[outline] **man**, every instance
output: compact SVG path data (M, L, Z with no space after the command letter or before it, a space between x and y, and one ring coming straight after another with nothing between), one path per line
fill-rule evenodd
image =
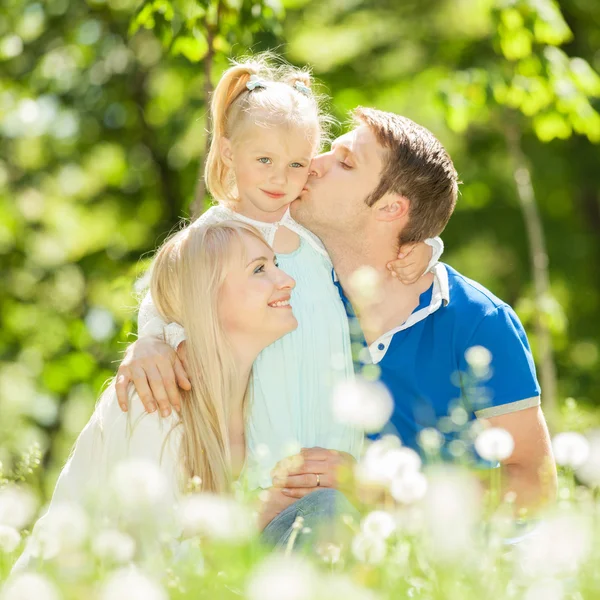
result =
M507 489L515 492L519 506L534 506L555 493L556 476L546 424L540 406L540 391L526 335L514 311L487 290L443 263L411 285L405 285L386 268L401 246L441 234L454 209L458 186L457 175L451 160L438 140L428 131L405 117L370 109L355 110L356 128L334 142L331 151L314 158L311 175L301 198L292 205L294 217L321 238L331 257L344 300L356 310L368 349L368 360L379 367L381 381L389 388L395 402L391 423L405 445L417 448L419 432L425 427L435 426L454 409L462 409L469 419L485 419L490 425L508 430L515 442L514 452L502 464ZM276 478L274 484L292 498L302 498L321 488L336 488L338 468L347 459L339 453L320 448L303 450L303 465L287 476ZM160 368L147 358L128 357L119 371L119 384L122 390L143 371L154 369L152 389L167 397L155 374L168 373L172 398L175 378L166 365L179 363L166 347ZM366 299L353 280L353 274L366 266L377 274L377 291ZM492 360L481 372L484 381L474 382L474 370L467 360L471 347Z

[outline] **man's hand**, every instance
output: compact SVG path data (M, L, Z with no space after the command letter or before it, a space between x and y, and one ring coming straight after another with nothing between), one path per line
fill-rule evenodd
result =
M397 277L403 284L408 285L414 284L424 273L432 257L433 253L432 247L421 241L420 243L411 243L402 245L397 259L388 263L387 267L393 277Z
M276 465L271 474L273 478L273 485L277 488L281 488L281 493L295 499L301 498L321 488L339 488L341 482L351 474L355 460L350 454L343 452L316 447L307 449L303 448L300 454L282 460Z
M171 414L171 405L178 413L181 409L181 397L179 389L190 390L191 385L182 362L185 356L185 341L179 347L179 351L182 355L182 360L170 346L157 338L141 338L129 347L125 357L117 372L116 389L119 405L123 411L127 411L128 401L128 385L132 382L147 412L154 412L158 406L161 415L165 417Z

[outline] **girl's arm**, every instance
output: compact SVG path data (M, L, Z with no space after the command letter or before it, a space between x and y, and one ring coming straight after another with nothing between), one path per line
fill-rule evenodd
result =
M168 416L171 412L171 406L178 412L182 403L179 388L187 390L192 388L183 365L176 351L185 339L184 329L176 323L166 324L159 314L153 302L150 292L148 292L141 304L138 317L139 339L128 348L126 355L118 370L116 382L116 391L119 404L122 410L127 411L128 385L132 382L147 412L159 411L162 416Z
M404 284L409 285L414 283L423 275L431 270L439 260L444 250L444 244L440 237L436 237L427 239L423 242L412 244L406 244L401 247L399 252L398 259L387 264L387 268L391 271L392 276L396 277Z

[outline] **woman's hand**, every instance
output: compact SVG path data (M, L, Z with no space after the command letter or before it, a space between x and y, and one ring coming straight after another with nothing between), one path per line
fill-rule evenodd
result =
M393 277L397 277L403 284L408 285L414 284L425 272L433 254L433 250L431 246L423 242L416 243L404 244L400 249L399 254L397 259L388 263L387 267Z
M126 355L117 372L116 389L119 405L123 411L127 411L128 401L128 385L132 382L147 412L154 412L158 406L161 415L165 417L171 414L171 405L178 413L181 409L181 397L179 389L190 390L191 385L184 367L185 357L185 341L181 343L177 354L168 344L157 338L149 337L139 339L128 348Z

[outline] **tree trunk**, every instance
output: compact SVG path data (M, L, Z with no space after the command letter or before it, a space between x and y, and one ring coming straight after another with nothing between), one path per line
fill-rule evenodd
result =
M530 259L534 285L534 299L536 308L535 321L535 330L538 346L538 363L540 374L542 393L542 405L551 426L555 420L557 409L557 395L556 372L553 354L551 334L547 322L548 305L551 300L548 260L542 223L537 205L528 162L521 145L521 136L518 126L514 124L508 124L505 132L509 154L512 161L513 176L515 181L517 194L525 222L528 239Z
M208 50L204 60L204 91L203 98L207 116L207 134L204 152L199 164L194 199L190 207L190 211L192 219L197 218L203 211L206 192L206 188L204 176L204 168L206 159L210 148L211 138L210 134L211 130L210 106L211 96L213 92L212 77L212 72L215 52L214 43L215 35L218 30L220 17L221 5L219 0L216 10L216 22L213 24L206 22L207 39Z

